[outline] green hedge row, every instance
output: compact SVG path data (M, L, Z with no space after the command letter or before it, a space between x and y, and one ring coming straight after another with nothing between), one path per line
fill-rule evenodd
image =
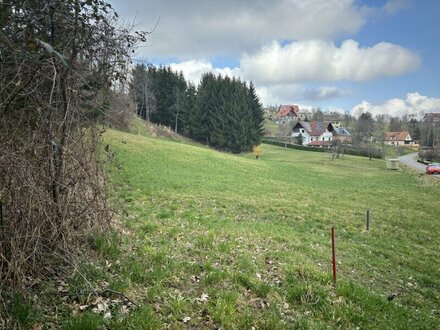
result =
M330 152L332 151L328 148L318 148L298 145L287 142L281 141L271 138L263 138L261 143L264 143L282 147L285 147L293 149L309 151L318 152Z
M268 137L262 139L262 143L270 144L272 145L294 149L307 151L318 152L330 153L332 152L331 148L323 148L304 146L294 144L287 142L281 141L274 138L266 138ZM371 158L378 158L378 159L382 158L382 151L379 149L373 149L366 147L358 146L360 147L353 147L343 146L343 154L353 155L358 156L369 157L371 152Z

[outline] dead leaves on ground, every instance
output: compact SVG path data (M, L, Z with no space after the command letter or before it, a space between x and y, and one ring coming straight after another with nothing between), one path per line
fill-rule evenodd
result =
M76 303L76 302L72 304L72 315L74 316L82 312L86 311L90 311L94 313L102 315L104 319L110 319L116 314L120 314L124 315L129 314L132 308L134 308L134 304L126 298L122 297L118 298L109 298L102 296L98 296L93 298L87 299L87 303L83 304Z

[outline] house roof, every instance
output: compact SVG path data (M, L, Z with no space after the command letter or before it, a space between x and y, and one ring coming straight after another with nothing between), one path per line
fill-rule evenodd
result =
M295 125L294 129L299 126L303 127L308 133L309 135L314 136L319 136L323 134L326 130L328 127L330 132L335 130L330 122L320 122L312 121L314 122L297 121L299 122Z
M341 127L339 128L335 128L336 133L337 135L346 136L351 136L351 134L348 130L347 128Z
M297 116L297 114L300 110L298 106L299 105L280 105L279 110L276 116L278 118L286 116L290 114Z
M405 140L409 133L408 131L402 131L400 132L386 132L385 135L385 140Z

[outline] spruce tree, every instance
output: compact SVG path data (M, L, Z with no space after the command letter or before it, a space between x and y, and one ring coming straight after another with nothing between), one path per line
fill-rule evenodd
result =
M252 124L252 128L251 145L258 145L261 143L261 139L264 133L264 128L263 124L264 120L264 114L263 107L258 97L254 86L252 81L249 86L249 92L250 106L253 120Z
M188 85L186 89L184 98L183 103L182 113L180 117L181 121L181 130L184 135L188 136L192 136L192 128L195 124L195 108L196 104L197 92L195 87L192 83L188 83Z
M145 119L150 118L152 122L164 125L195 140L208 144L220 150L225 150L234 152L249 151L261 142L264 116L261 104L259 100L252 82L248 85L240 79L218 76L206 72L203 76L197 88L193 85L186 82L182 73L173 72L170 67L162 67L158 68L151 66L146 67L142 64L135 67L133 74L131 94L138 106L138 115ZM153 103L154 111L149 110ZM152 98L145 94L151 94Z

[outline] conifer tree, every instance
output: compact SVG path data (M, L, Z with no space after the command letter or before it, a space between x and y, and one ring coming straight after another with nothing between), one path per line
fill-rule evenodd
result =
M264 128L263 124L264 120L264 114L263 107L258 97L254 86L252 81L249 86L250 107L252 115L253 122L251 142L252 145L258 145L261 143L261 139L264 133Z
M169 67L158 67L139 65L133 71L132 89L131 93L138 106L138 115L144 119L150 118L152 122L164 125L191 138L221 150L225 150L238 153L242 151L251 151L254 145L259 145L263 133L263 126L264 114L253 83L247 84L239 79L213 75L211 72L203 75L197 88L193 85L186 82L182 73L173 72ZM145 90L154 97L152 102L146 99ZM154 104L154 112L149 111L149 104ZM144 88L146 83L148 88Z
M187 89L186 89L184 98L183 103L182 113L180 117L181 119L181 130L184 135L188 136L192 136L192 126L194 128L196 119L195 112L197 93L196 87L192 83L188 83Z

